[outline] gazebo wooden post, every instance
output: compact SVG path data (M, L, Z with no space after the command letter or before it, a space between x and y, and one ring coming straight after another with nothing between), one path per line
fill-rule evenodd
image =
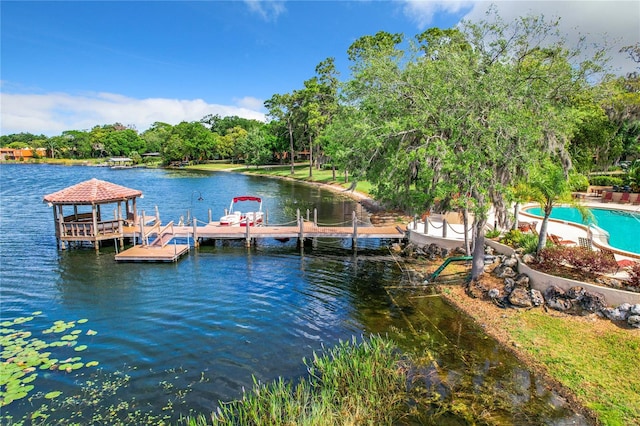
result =
M60 248L60 232L58 220L58 216L56 210L56 206L52 204L52 208L54 223L56 240L56 244L58 251Z
M58 237L60 244L62 250L66 249L67 245L62 239L63 236L65 236L64 225L64 220L63 207L61 204L57 206L58 208L58 214L57 231Z
M137 226L138 224L137 205L136 200L138 199L134 197L133 200L133 210L134 222L134 226Z
M99 251L98 230L98 219L97 217L98 213L98 209L96 205L97 204L92 204L92 212L93 230L93 234L92 236L94 241L94 245L96 253L100 252Z
M122 203L120 200L117 205L117 215L115 219L118 220L118 232L120 235L119 241L120 247L122 250L124 247L124 221L122 215Z

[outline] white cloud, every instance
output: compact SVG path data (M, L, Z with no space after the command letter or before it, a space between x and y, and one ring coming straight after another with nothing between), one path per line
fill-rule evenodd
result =
M249 7L250 11L259 15L266 21L275 21L278 17L278 16L286 11L285 2L277 0L244 0L245 4Z
M251 97L244 97L242 98L234 98L233 101L239 106L251 110L259 110L263 109L264 105L264 101L257 98Z
M577 45L580 36L586 36L587 45L591 44L602 45L606 43L610 46L609 55L612 60L610 64L615 73L623 75L637 69L637 65L627 58L626 54L618 53L621 47L635 44L640 41L640 1L614 0L579 1L575 0L555 1L534 0L488 1L439 1L405 0L405 11L422 31L431 21L435 13L442 12L453 14L472 8L463 19L477 21L487 18L485 14L491 4L495 4L501 17L506 23L526 14L543 15L548 19L560 18L560 31L567 36L567 42L573 46Z
M261 112L262 102L254 98L244 98L239 101L237 106L228 105L210 104L201 99L187 100L157 98L137 99L113 93L96 93L81 95L74 95L63 93L33 94L21 94L1 93L0 98L0 134L8 134L26 132L51 136L58 135L67 130L87 130L97 125L112 124L117 122L127 125L133 125L140 131L147 130L155 121L166 122L173 125L183 121L197 121L209 114L224 116L235 115L246 118L265 121L265 114Z
M411 21L415 22L419 30L424 30L431 24L434 17L437 13L443 12L449 14L456 14L469 9L473 7L474 3L473 1L467 0L435 1L413 0L405 0L403 10L405 14Z

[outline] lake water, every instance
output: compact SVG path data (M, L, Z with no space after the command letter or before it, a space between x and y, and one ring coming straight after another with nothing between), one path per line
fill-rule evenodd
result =
M358 251L350 250L350 241L331 240L298 248L294 242L263 241L248 250L241 242L202 246L174 264L115 263L113 247L103 247L97 256L93 249L56 250L52 209L42 202L42 196L94 177L143 191L138 208L152 213L157 205L163 222L178 219L192 209L194 217L205 221L211 208L215 221L235 195L261 195L271 224L295 220L295 211L317 208L320 222L331 223L347 221L358 206L350 199L315 187L290 182L233 174L144 169L112 170L107 168L1 164L0 247L1 318L9 320L42 311L28 326L37 333L57 320L89 319L85 327L98 333L80 338L89 348L81 353L83 361L98 360L99 368L83 369L80 374L51 371L40 373L36 381L38 391L61 390L68 394L77 393L80 383L98 370L107 375L125 371L131 378L128 387L118 397L136 402L130 408L161 412L176 391L191 391L168 411L173 419L189 413L207 413L216 409L218 401L236 400L256 379L266 383L280 376L294 380L304 377L306 369L301 359L340 341L373 333L389 334L404 350L420 353L432 349L440 366L441 379L452 388L490 383L497 389L514 389L509 398L524 410L535 411L548 424L577 419L564 408L550 409L559 400L543 388L540 381L457 311L408 281L381 241L360 241ZM33 410L26 399L3 408L4 414L20 416ZM496 409L491 415L509 424L526 417Z

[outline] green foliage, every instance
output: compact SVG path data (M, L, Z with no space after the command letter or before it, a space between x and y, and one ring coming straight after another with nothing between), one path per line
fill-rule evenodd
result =
M569 182L570 190L580 192L586 192L589 186L589 182L588 178L584 175L576 173L572 173L569 177Z
M589 176L589 181L591 185L596 186L605 186L622 185L623 181L622 178L616 176L600 175Z
M336 347L314 355L312 361L306 361L310 378L295 385L280 379L266 385L254 380L254 388L244 394L242 399L228 404L222 404L217 413L213 414L210 423L204 416L188 419L191 425L289 425L296 424L319 425L358 424L392 424L400 418L407 402L406 375L400 356L391 342L375 335L363 342L341 342Z
M640 192L640 159L634 161L631 165L628 170L627 177L627 184L629 184L635 192Z
M486 232L485 235L486 238L495 238L501 235L501 231L498 229L493 229Z
M59 374L70 373L86 366L75 353L87 349L86 345L76 345L83 330L75 328L80 324L84 324L87 320L69 321L57 321L50 327L40 332L45 335L55 335L56 339L48 342L36 336L33 331L24 330L24 324L33 320L41 312L36 312L31 316L17 318L11 321L7 320L0 323L0 340L2 367L0 374L0 407L5 407L16 401L26 398L35 388L35 381L39 375L38 370L57 372ZM52 399L54 394L48 394ZM90 364L97 365L97 361ZM89 335L89 330L84 333Z
M514 248L519 248L523 249L524 253L532 253L536 252L537 247L538 243L538 236L534 234L530 233L524 233L519 230L515 229L507 232L499 241L503 244L510 246Z

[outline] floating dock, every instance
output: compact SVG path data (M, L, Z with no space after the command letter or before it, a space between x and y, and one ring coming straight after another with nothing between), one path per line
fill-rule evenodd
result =
M157 247L140 245L132 247L122 252L115 255L115 261L132 262L174 262L189 251L190 246L185 244L168 244L162 247Z

